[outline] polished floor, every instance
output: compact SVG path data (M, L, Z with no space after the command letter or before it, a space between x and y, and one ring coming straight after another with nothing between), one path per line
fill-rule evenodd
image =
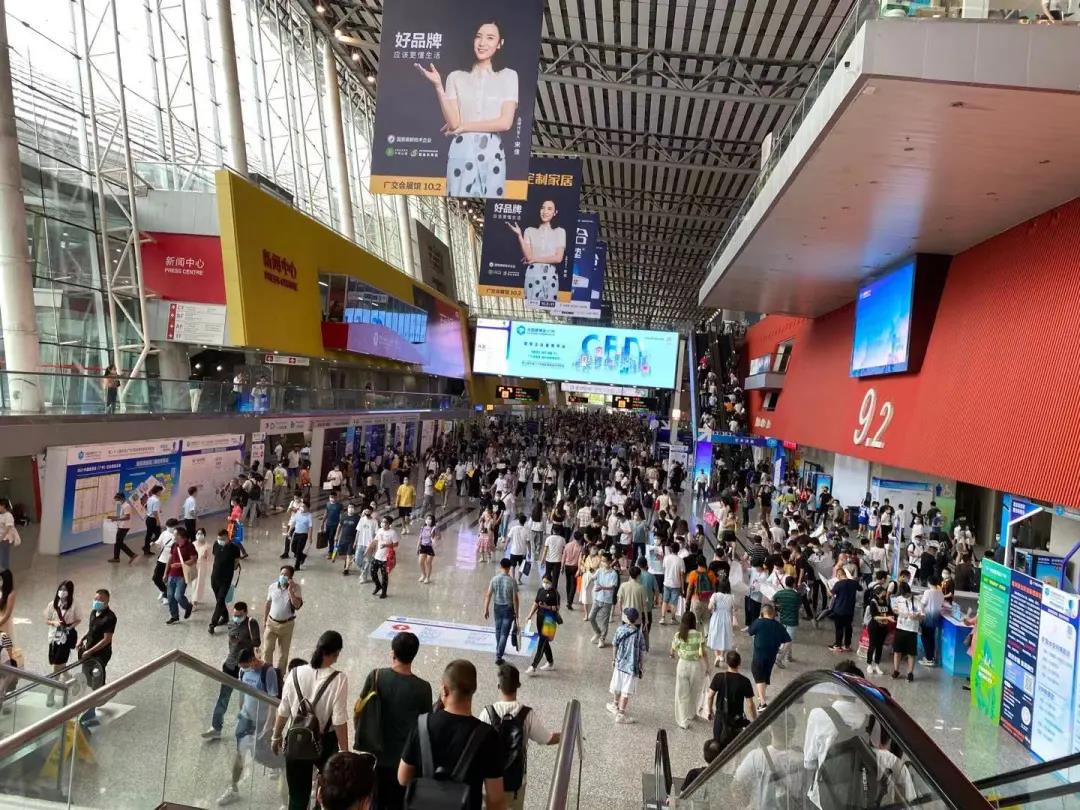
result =
M212 807L227 785L234 742L229 738L238 704L231 703L224 741L207 743L198 736L208 725L217 687L191 672L171 669L120 695L102 727L90 737L96 764L79 757L75 763L73 801L81 807L146 808L162 797L199 807ZM640 808L642 772L651 769L656 729L667 728L676 775L698 764L708 726L699 720L684 732L674 722L674 662L666 654L674 628L656 626L641 688L630 704L634 725L616 725L605 709L612 655L590 644L591 629L573 612L555 640L556 669L525 680L520 695L549 727L559 727L569 697L582 703L585 735L581 806L596 810ZM300 576L305 602L294 633L293 654L307 657L320 631L337 628L346 640L339 666L348 675L353 700L369 668L388 664L388 643L371 635L390 617L401 616L454 625L483 625L482 604L485 587L496 566L477 564L473 553L476 512L450 498L449 509L458 509L443 537L431 585L417 583L418 566L406 536L386 600L373 599L370 588L314 553ZM189 621L166 627L167 612L150 581L154 558L139 558L134 565L106 563L111 549L99 547L57 558L34 555L29 541L15 553L17 596L14 633L32 671L46 671L46 631L43 613L61 579L75 580L78 604L88 607L94 588L108 587L119 622L109 672L111 679L177 646L216 666L225 654L225 637L206 633L210 605L200 605ZM1030 764L1029 754L999 729L978 717L959 681L935 669L920 669L914 684L879 678L957 764L974 779ZM260 618L267 587L277 573L281 548L281 519L272 515L247 532L250 559L245 561L237 596L254 605ZM493 656L485 652L425 643L416 662L416 673L434 682L447 662L462 656L477 663L481 676L474 712L496 698ZM777 694L796 675L808 669L833 666L838 659L825 648L830 636L807 625L800 630L793 667L776 673L771 694ZM530 747L528 808L545 807L555 749ZM259 767L245 775L238 807L277 807L277 782ZM29 695L17 728L43 709L39 695ZM450 642L467 646L483 643L483 633L461 632ZM741 652L749 651L748 638L738 633ZM539 583L534 571L526 595ZM512 659L524 671L527 659Z

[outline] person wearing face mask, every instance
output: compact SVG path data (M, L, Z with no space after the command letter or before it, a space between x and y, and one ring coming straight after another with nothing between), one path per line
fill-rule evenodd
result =
M346 559L344 574L348 574L351 567L351 562L355 561L361 577L360 582L364 584L370 581L370 570L373 552L372 547L375 535L378 529L378 522L373 518L374 507L373 503L369 507L364 509L356 528L354 557Z
M525 672L530 675L534 674L539 666L539 670L552 670L554 663L551 644L556 632L557 625L562 622L559 611L560 599L556 585L557 575L552 576L546 573L543 577L541 586L536 593L533 606L526 619L527 624L535 615L537 632L537 647L532 663ZM541 657L546 658L546 663L540 665Z
M617 588L619 584L619 573L612 568L612 555L606 551L601 554L600 568L593 577L594 604L588 618L595 633L589 643L595 643L599 648L607 647L607 635Z
M118 563L121 551L127 555L129 564L137 558L136 554L126 545L124 541L130 529L131 517L134 509L123 493L118 493L114 496L115 514L105 519L115 523L116 527L116 533L114 542L113 555L110 562Z
M382 519L381 528L376 532L372 542L373 550L371 568L371 577L375 586L372 595L378 595L382 598L387 598L387 592L390 573L396 565L396 549L399 544L399 537L397 533L392 527L392 519L389 515Z
M285 753L285 773L289 795L288 810L307 810L315 771L320 771L331 756L340 750L348 750L347 728L348 720L348 680L346 674L334 668L344 645L341 634L333 630L322 633L308 663L292 670L284 681L281 700L278 707L271 744L275 754ZM303 708L308 708L317 718L318 727L322 730L318 760L293 758L284 743L284 732L287 724L298 716Z
M79 661L83 663L83 675L92 689L101 688L106 682L106 668L112 654L114 633L117 625L117 617L109 607L110 593L105 589L99 589L95 593L90 612L87 632L79 643L76 648ZM86 727L99 725L95 708L91 707L80 717L80 723Z
M435 514L427 513L424 519L424 523L418 535L417 550L418 560L421 574L418 582L430 585L430 580L435 553L435 545L441 541L441 533L435 522Z
M265 634L263 655L268 662L275 663L274 657L275 649L279 647L276 665L280 672L286 671L294 631L297 612L303 604L300 585L295 582L293 566L281 566L278 577L269 587L264 610L264 622Z
M234 604L227 632L228 636L228 653L222 665L222 671L231 677L236 678L240 677L240 652L245 649L256 650L262 645L262 641L258 622L249 615L247 603L240 601ZM201 735L205 739L220 739L225 715L227 711L233 688L222 683L219 688L219 694L213 712L211 726Z
M48 660L52 667L54 674L65 667L71 652L76 646L78 639L76 628L82 621L82 614L74 600L74 585L72 581L66 580L60 584L56 595L46 608L45 617L48 628ZM55 699L54 689L47 692L47 705L51 707Z
M304 551L312 525L312 517L306 501L301 503L298 509L289 518L289 527L292 538L292 552L295 562L295 570L299 571L307 556Z
M345 557L345 568L346 574L349 562L353 556L356 539L357 529L360 520L360 516L353 504L349 503L346 508L345 514L341 517L337 530L336 537L327 535L331 550L330 561L336 561L339 556Z
M219 532L212 551L213 557L210 579L211 587L215 597L215 609L210 620L208 631L213 636L216 627L227 623L228 611L226 601L229 590L233 582L234 571L239 567L240 549L236 544L230 542L227 531L223 529Z
M174 532L175 540L171 549L166 571L167 594L170 617L166 622L168 626L179 622L179 608L184 608L184 619L190 618L193 606L186 596L187 580L185 576L185 567L196 565L198 555L184 527L177 527Z
M333 561L336 544L336 539L343 512L343 505L338 499L338 493L335 491L330 493L328 502L325 508L322 530L325 534L327 549L326 558Z
M275 713L268 709L255 698L245 694L242 698L235 731L236 747L231 774L231 784L217 801L217 806L225 806L241 800L240 785L247 761L256 759L256 750L271 737L275 721ZM261 660L252 648L246 646L237 652L238 678L247 686L271 697L277 697L279 693L277 673L271 665Z

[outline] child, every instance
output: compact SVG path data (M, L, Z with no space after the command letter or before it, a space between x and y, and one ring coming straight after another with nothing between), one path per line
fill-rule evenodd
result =
M612 644L614 669L609 689L612 694L612 702L606 705L606 709L615 715L615 723L626 724L635 722L626 712L630 696L634 694L643 675L643 659L645 647L644 637L639 626L640 616L638 609L628 607L623 612L623 622L615 633Z
M479 561L482 563L488 563L493 555L494 549L492 538L492 524L496 519L491 511L489 507L481 516L478 529L477 550Z

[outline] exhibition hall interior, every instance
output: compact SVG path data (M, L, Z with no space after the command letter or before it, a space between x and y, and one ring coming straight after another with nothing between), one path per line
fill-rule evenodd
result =
M144 0L0 0L0 810L443 810L864 810L868 808L1080 808L1080 158L1071 147L1080 113L1080 0Z

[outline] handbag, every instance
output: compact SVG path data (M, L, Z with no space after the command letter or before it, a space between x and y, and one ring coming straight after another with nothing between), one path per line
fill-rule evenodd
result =
M239 582L241 569L238 566L235 578L228 590L225 599L225 603L232 603L235 599L236 591Z
M354 726L355 732L353 750L369 752L378 756L383 753L384 743L382 728L382 712L381 699L378 693L378 678L380 670L375 668L373 675L373 687L369 692L358 699L354 707Z
M555 619L556 614L552 611L544 611L539 628L542 636L550 641L555 637L557 630L557 623Z

